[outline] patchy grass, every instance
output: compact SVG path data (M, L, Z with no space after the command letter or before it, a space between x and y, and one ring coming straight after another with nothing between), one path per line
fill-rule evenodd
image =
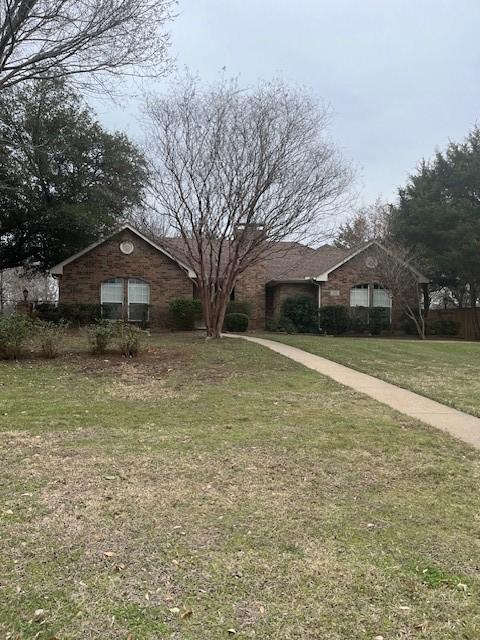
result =
M0 364L0 637L24 639L218 639L231 637L277 639L408 639L477 639L480 626L480 522L478 514L479 453L461 443L395 413L263 348L236 339L207 343L196 336L166 336L153 339L150 352L138 360L125 361L116 356L94 357L76 352L54 363L37 360Z
M413 391L476 416L480 417L480 343L453 341L429 341L367 338L336 338L327 336L271 334L263 336L300 348Z

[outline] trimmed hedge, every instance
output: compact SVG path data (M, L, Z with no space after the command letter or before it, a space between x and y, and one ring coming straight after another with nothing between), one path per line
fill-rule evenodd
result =
M283 317L268 320L266 324L266 329L269 331L278 332L282 332L290 334L293 334L297 332L295 325L291 321L290 319Z
M380 335L382 331L383 331L391 327L390 314L390 309L385 307L373 307L369 309L369 321L368 328L369 332L373 335Z
M426 331L427 335L440 336L457 336L459 332L460 328L460 323L454 320L448 319L440 319L430 320L426 319Z
M289 297L284 300L281 306L281 317L284 323L288 321L295 329L299 333L318 333L318 307L312 298L306 294L301 296Z
M227 306L226 315L234 313L238 313L246 315L250 318L251 314L251 305L249 302L238 300L230 300Z
M196 321L200 320L202 316L202 308L200 300L196 299L175 299L169 303L168 322L172 329L181 330L194 330Z
M246 314L242 313L230 313L226 314L224 322L224 330L231 332L245 332L248 328L249 318Z
M344 334L351 329L351 319L346 306L342 305L327 305L320 308L319 318L321 331L331 334L338 335Z
M86 304L64 303L57 305L53 303L41 303L35 306L35 317L41 320L58 323L63 322L68 323L74 326L82 326L94 323L102 318L102 305L98 304Z

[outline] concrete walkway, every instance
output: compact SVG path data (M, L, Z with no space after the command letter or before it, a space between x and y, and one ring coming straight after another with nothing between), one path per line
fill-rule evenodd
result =
M325 358L279 342L261 338L226 334L230 337L240 338L264 346L305 366L333 379L337 382L365 394L386 405L400 412L446 432L480 449L480 419L374 377L354 370Z

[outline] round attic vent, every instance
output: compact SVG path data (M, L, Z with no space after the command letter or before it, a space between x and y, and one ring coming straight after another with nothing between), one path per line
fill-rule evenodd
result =
M122 241L120 245L120 250L123 254L127 255L131 254L134 250L134 246L132 242L130 241Z
M365 263L367 267L367 268L372 269L376 268L378 265L378 259L372 256L368 256L370 257L367 257Z

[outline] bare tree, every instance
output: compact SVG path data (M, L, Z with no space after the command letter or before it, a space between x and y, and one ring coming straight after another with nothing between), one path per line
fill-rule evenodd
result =
M383 201L381 197L378 197L373 204L361 207L345 222L340 225L337 231L334 243L339 247L352 249L364 243L374 239L382 241L387 241L390 235L390 228L391 205Z
M134 74L157 77L164 72L168 37L164 31L165 25L171 16L172 0L0 0L0 90L28 79L51 78L92 74L98 79L106 75Z
M150 99L146 109L149 122L149 145L156 202L174 232L184 240L186 257L195 270L208 336L220 337L228 299L238 278L251 266L259 262L283 240L300 240L308 236L312 242L327 219L339 210L352 179L352 172L326 137L328 112L304 91L290 88L281 82L263 83L251 90L241 90L234 80L223 80L213 87L202 89L197 80L188 78L176 84L169 95Z
M428 296L428 283L423 278L421 273L414 267L415 257L411 252L399 245L390 245L384 247L376 246L376 254L378 265L376 272L379 279L379 283L383 288L388 289L392 297L394 311L401 311L414 323L419 339L425 339L425 296Z

